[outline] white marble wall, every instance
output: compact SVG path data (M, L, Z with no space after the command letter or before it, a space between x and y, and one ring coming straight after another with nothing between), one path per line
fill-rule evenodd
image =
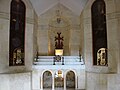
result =
M107 40L108 44L108 67L105 67L93 66L92 49L92 34L91 19L91 6L94 1L95 0L90 0L85 8L83 12L83 14L84 22L83 20L84 26L84 54L86 62L86 67L87 65L86 69L87 71L102 72L117 72L117 67L116 65L119 57L118 56L118 41L116 40L117 38L117 24L116 26L117 21L115 17L114 19L115 6L113 1L112 3L112 0L108 1L110 0L105 0L106 6L106 11L107 17L106 15L107 23L107 38L108 42Z
M13 73L9 74L0 74L0 90L31 90L31 72L27 72L29 73L17 73L11 74Z
M32 8L32 6L30 6L30 2L29 1L23 0L26 6L26 18L25 35L25 65L23 66L16 66L10 67L9 64L9 39L10 17L10 6L11 0L0 0L0 58L1 56L0 61L0 90L31 90L31 73L29 73L32 69L33 51L34 53L33 46L33 38L34 22L34 12ZM24 72L28 72L28 73L24 73Z
M87 70L86 79L86 89L89 90L119 90L120 83L118 78L120 78L119 72L120 62L120 53L119 55L120 49L120 40L119 36L120 32L119 24L119 17L120 7L118 3L120 3L120 1L118 0L104 0L106 4L106 11L107 27L107 31L108 49L108 67L94 66L93 67L92 48L92 38L91 31L92 33L91 20L91 7L92 3L96 0L89 0L84 10L83 11L83 17L80 18L84 19L83 23L84 31L84 55L86 66L86 72ZM108 74L111 73L110 75ZM112 74L113 73L115 74Z
M107 23L107 38L108 42L107 40L108 44L108 67L105 67L93 66L92 59L93 61L92 54L92 34L91 19L91 6L94 0L90 0L85 8L83 12L83 14L84 22L83 20L84 26L84 51L85 51L84 53L87 66L86 69L87 71L102 72L100 71L105 72L117 72L117 68L116 64L117 64L119 58L118 54L118 50L119 46L118 47L117 32L117 19L115 17L115 7L114 0L105 0L106 6L106 11L107 17L106 15Z
M120 74L109 74L108 77L108 81L107 86L108 84L108 89L106 90L119 90L120 88Z
M87 72L86 77L87 78L86 83L86 90L107 90L107 74L91 73ZM115 90L114 88L113 90Z
M79 33L81 33L81 37L80 41L81 47L79 49L79 56L80 54L83 58L84 56L84 24L83 20L84 22L83 12L81 12L80 19L80 28L81 32Z
M120 32L120 4L119 6L120 0L116 0L114 1L116 5L116 12L117 24L117 34L118 38L117 36L119 47L118 51L119 49L119 55L118 68L118 72L120 75L120 36L119 38Z
M34 52L33 49L33 39L34 23L33 25L34 21L34 12L32 8L32 5L31 7L28 0L26 3L26 0L23 0L24 4L25 2L26 8L26 19L25 34L25 66L18 66L17 68L15 67L9 67L9 36L10 20L10 6L11 0L0 0L0 58L1 56L0 61L0 73L13 72L19 72L26 71L30 71L32 67L33 53Z
M120 3L119 5L120 1L120 0L114 0L115 6L115 10L116 8L115 13L115 17L117 21L117 23L115 23L117 28L116 27L117 32L116 30L117 34L116 42L117 41L119 42L117 42L119 46L116 51L117 51L119 58L117 61L117 74L109 74L108 77L108 89L106 90L114 90L112 89L117 90L119 90L120 88L120 36L119 38L120 32L120 26L119 28L120 24Z

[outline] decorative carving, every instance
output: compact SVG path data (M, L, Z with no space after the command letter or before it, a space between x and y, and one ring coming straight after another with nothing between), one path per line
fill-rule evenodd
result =
M55 44L55 48L58 49L63 49L63 37L59 36L61 35L61 31L59 34L57 31L58 37L55 37L55 42L56 40Z
M107 58L106 54L107 56L107 52L106 48L100 48L97 53L97 65L102 65L103 66L107 65Z
M22 65L24 62L23 58L24 60L24 54L22 49L20 48L16 49L15 49L13 53L13 65Z
M56 56L55 56L53 61L53 65L57 65L54 63L59 62L63 65L64 65L64 57L58 55Z

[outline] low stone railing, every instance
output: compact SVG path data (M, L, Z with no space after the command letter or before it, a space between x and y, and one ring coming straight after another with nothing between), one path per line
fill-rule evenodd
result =
M37 56L39 57L35 59L33 63L35 65L84 65L84 60L78 56Z

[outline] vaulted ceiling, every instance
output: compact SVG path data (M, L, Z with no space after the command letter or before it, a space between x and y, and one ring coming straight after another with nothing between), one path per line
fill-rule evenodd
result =
M85 5L88 0L30 0L32 4L32 6L33 6L35 10L38 15L39 16L45 12L49 9L53 7L57 4L59 3L63 5L72 11L77 15L81 15L80 14L83 9Z

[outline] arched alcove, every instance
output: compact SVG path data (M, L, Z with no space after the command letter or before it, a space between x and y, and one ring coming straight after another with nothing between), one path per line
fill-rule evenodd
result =
M63 88L64 86L64 79L62 70L59 70L55 72L55 74L54 79L55 77L54 82L55 80L55 86L54 84L55 88Z
M52 89L52 73L49 71L45 71L43 74L43 89L50 88L48 89Z
M51 17L50 21L49 22L49 32L48 30L49 42L48 40L49 44L49 52L48 50L49 55L56 55L54 54L55 52L54 53L55 48L55 38L57 35L57 33L61 33L61 37L63 37L64 38L63 43L63 52L64 50L63 54L65 55L69 55L69 45L70 31L70 23L68 19L60 13L62 13L58 8L58 11L57 9L54 17Z
M75 73L72 71L68 71L66 75L66 89L69 89L67 90L71 89L75 89Z

